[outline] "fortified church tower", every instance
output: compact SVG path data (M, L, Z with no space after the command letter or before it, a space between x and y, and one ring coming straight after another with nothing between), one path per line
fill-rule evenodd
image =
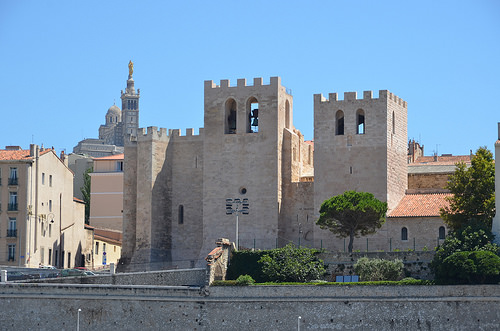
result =
M204 94L204 128L200 128L199 135L194 135L193 129L187 129L184 136L179 129L171 130L154 128L137 129L139 93L135 93L132 76L133 69L130 65L126 91L122 95L123 114L122 119L125 123L124 193L122 258L119 267L121 271L152 270L168 267L189 267L206 265L204 259L218 238L239 239L239 247L267 249L293 242L311 246L325 238L325 244L332 242L330 232L319 229L314 223L321 203L326 199L347 190L369 191L393 208L403 196L407 185L406 152L407 133L406 129L407 113L406 102L387 91L379 91L379 98L373 98L371 92L364 92L363 99L357 99L356 93L346 93L343 100L337 100L337 95L332 93L328 101L319 95L315 95L315 142L305 142L302 134L293 125L293 98L290 91L283 86L279 77L271 77L269 85L263 83L262 78L256 78L248 85L245 79L238 79L236 85L231 86L229 80L221 80L219 86L212 81L205 81ZM249 200L249 215L239 215L237 236L236 215L226 215L225 200L237 198Z

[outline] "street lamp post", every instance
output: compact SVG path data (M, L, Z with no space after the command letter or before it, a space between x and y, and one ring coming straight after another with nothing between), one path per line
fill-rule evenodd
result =
M236 244L236 249L239 249L239 214L246 215L250 214L249 213L249 205L247 197L243 199L237 198L234 199L228 198L226 200L226 215L229 215L236 214L236 238L235 242Z
M77 314L77 331L79 331L79 318L81 310L79 307Z

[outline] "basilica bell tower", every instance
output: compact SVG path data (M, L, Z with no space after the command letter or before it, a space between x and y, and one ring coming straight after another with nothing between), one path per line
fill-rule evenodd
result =
M140 89L136 91L134 86L133 73L133 63L131 60L128 65L129 69L129 73L127 82L127 86L125 92L121 91L122 107L122 118L123 126L124 144L127 144L133 137L137 137L137 133L139 120L139 107Z

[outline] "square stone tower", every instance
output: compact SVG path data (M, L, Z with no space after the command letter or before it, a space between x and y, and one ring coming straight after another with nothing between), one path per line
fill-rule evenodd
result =
M358 99L356 92L346 92L343 100L339 100L337 93L330 93L328 101L320 94L314 95L314 130L315 148L314 159L316 180L314 186L315 209L318 214L323 201L335 195L341 194L348 190L362 191L372 193L378 199L388 203L389 210L395 208L405 193L407 186L407 103L395 95L386 90L379 90L379 98L373 98L372 91L364 91L362 99Z
M203 177L203 238L228 238L234 242L236 235L236 216L226 216L225 198L248 198L250 206L250 214L239 216L239 241L241 246L253 246L253 239L257 240L260 248L273 248L278 234L278 225L282 196L282 159L283 129L291 123L291 112L292 96L288 94L279 77L271 77L269 85L262 85L262 78L255 78L252 85L247 85L245 79L238 79L237 86L230 86L229 80L222 80L218 86L211 81L205 81L205 112L204 116L205 130L203 152L204 156ZM211 241L204 240L211 246L202 248L203 253L210 251L213 245Z

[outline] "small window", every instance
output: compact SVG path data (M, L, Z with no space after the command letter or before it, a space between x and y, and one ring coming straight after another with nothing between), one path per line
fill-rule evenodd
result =
M43 185L45 185L45 173L42 173L42 178L41 176L42 184Z
M8 247L8 261L15 261L15 257L16 253L15 254L16 249L16 245L14 244L9 244Z
M17 237L17 222L16 218L14 218L10 217L9 220L7 233L7 237L11 237L13 238Z
M123 172L123 161L117 161L116 164L116 171L119 172Z
M52 265L52 249L48 249L48 265Z
M396 121L395 118L395 113L393 110L392 117L392 133L395 134Z
M184 209L183 205L179 205L178 210L178 224L183 224L184 222Z
M336 130L335 134L338 135L344 135L344 113L340 110L338 110L336 114Z
M10 168L9 183L7 184L12 185L18 185L18 177L17 168Z
M445 239L445 228L446 227L443 226L439 227L439 239Z
M401 231L401 240L406 241L408 240L408 229L405 227L403 227Z
M52 187L52 175L49 175L49 187Z
M71 268L71 252L68 252L67 255L67 267L70 268Z
M356 113L357 134L365 134L365 114L363 110L362 109L358 109Z
M8 211L17 211L18 209L18 203L17 196L17 192L9 192L9 198Z
M99 242L96 242L95 245L95 254L98 255L99 253Z
M45 264L44 259L44 247L41 247L40 250L40 262L43 266L44 262Z
M52 212L52 200L49 200L49 212Z

